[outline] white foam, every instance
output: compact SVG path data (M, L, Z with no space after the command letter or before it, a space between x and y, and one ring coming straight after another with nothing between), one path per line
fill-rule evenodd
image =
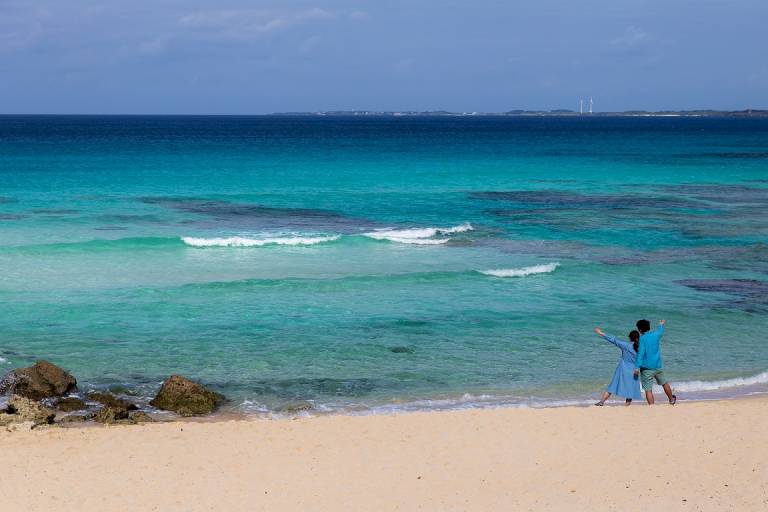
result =
M312 245L334 241L340 238L340 234L331 236L292 236L260 238L233 237L223 238L209 238L181 237L182 241L186 244L193 247L259 247L269 245L280 245L293 246Z
M485 275L497 277L525 277L531 275L554 272L560 264L554 261L553 263L543 264L520 268L504 269L495 269L480 271L479 272Z
M0 358L0 364L3 364L7 362L7 360L1 357Z
M741 377L721 380L709 381L703 381L699 380L693 381L685 381L677 383L672 383L674 391L686 392L709 391L713 391L731 388L751 386L768 383L768 370L749 377Z
M394 229L383 229L365 233L364 236L379 240L387 240L399 243L422 245L436 245L443 244L449 241L449 238L432 238L439 235L445 235L470 231L474 229L472 225L468 223L464 223L460 225L447 228L428 227L424 228Z

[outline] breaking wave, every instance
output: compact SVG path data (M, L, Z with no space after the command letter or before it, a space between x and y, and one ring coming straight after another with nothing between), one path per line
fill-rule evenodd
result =
M260 238L232 237L224 238L208 238L186 237L181 238L186 245L194 247L259 247L269 245L278 245L295 246L312 245L330 242L340 239L340 235L334 235L332 236L295 236Z
M687 392L708 391L714 391L732 388L751 386L768 383L768 371L765 371L749 377L739 377L735 378L711 381L704 381L700 380L690 381L685 381L677 383L673 383L673 387L675 391Z
M525 277L531 275L554 272L560 264L554 261L553 263L543 264L520 268L504 269L495 269L480 271L479 272L485 275L496 277Z
M448 242L451 238L435 238L435 237L470 231L474 229L472 225L468 223L464 223L457 226L446 228L429 227L425 228L391 229L383 229L362 234L367 237L378 240L386 240L399 243L421 245L435 245L444 244Z

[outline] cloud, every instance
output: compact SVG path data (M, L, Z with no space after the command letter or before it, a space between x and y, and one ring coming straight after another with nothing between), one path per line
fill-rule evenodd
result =
M361 21L368 20L371 18L369 14L365 11L357 10L353 10L355 11L350 12L348 16L350 19L355 20Z
M639 27L635 26L628 26L621 35L611 40L608 46L609 52L624 57L643 57L651 59L657 59L661 57L661 51L662 47L667 46L671 41L661 39Z
M298 49L300 53L305 54L310 53L321 43L322 39L320 36L315 35L307 38L300 44Z
M0 51L12 51L22 49L32 45L45 34L45 26L51 19L51 12L41 7L36 8L22 4L11 2L5 5L0 5Z
M200 11L181 16L178 20L178 26L188 33L196 34L207 38L234 41L248 41L260 38L272 33L277 32L314 21L320 21L333 19L337 16L329 11L317 7L305 10L282 12L249 9L245 10L228 10Z
M641 28L633 26L627 27L622 35L612 40L610 45L620 48L633 48L645 45L654 40L654 38Z

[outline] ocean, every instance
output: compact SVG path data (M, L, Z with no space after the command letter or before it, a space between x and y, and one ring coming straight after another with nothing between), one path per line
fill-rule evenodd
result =
M531 406L588 403L608 384L620 353L593 333L594 326L624 337L639 318L668 321L663 343L665 370L682 399L768 392L768 119L604 117L326 117L2 116L0 120L0 373L45 358L73 372L82 390L119 388L145 402L169 374L180 373L229 396L231 412L272 414L297 401L311 401L316 412L373 412L504 405Z

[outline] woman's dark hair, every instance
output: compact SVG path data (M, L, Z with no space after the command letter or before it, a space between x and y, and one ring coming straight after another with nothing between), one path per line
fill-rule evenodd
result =
M633 347L636 353L638 351L639 345L640 333L636 330L632 330L629 334L628 336L633 345Z
M651 326L649 321L647 319L643 319L638 321L637 320L636 326L641 333L644 333L649 331Z

